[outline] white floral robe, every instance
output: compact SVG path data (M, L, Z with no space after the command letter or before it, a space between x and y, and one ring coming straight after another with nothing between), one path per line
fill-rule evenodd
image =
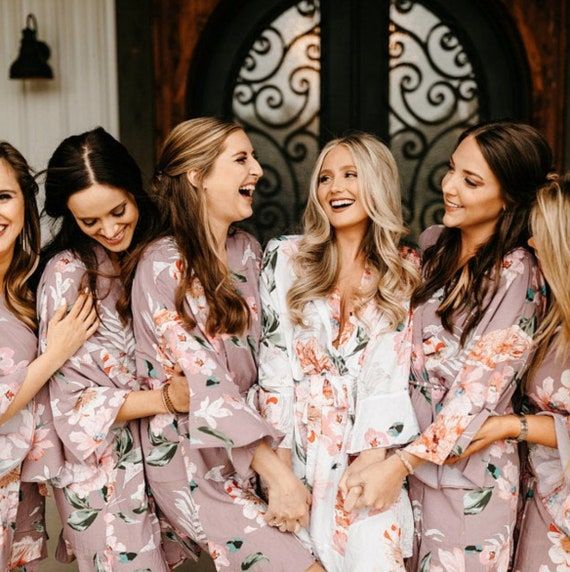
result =
M570 359L556 355L556 341L532 377L526 381L525 388L528 401L527 413L551 416L554 420L558 447L554 448L529 443L529 463L523 479L524 501L514 571L519 572L533 571L546 572L568 572L570 568Z
M163 414L142 421L142 435L145 467L148 481L158 505L180 536L196 542L210 553L217 569L283 572L303 572L314 562L313 557L292 534L282 532L265 524L263 517L267 505L256 495L256 478L250 467L255 447L263 440L276 447L282 437L259 414L246 397L257 377L256 357L260 330L258 314L259 245L249 234L238 231L228 237L226 245L229 265L236 285L251 309L250 326L243 335L207 335L205 325L209 310L201 284L196 280L186 297L187 310L197 324L190 332L185 328L175 308L175 293L180 279L181 255L173 239L169 237L157 241L146 250L137 268L132 297L133 321L137 343L137 370L150 389L162 388L164 376L177 363L185 373L191 394L190 414L178 415Z
M340 315L340 296L335 290L325 299L312 300L304 309L305 327L294 326L288 316L286 297L295 277L291 259L298 247L299 237L284 237L268 243L262 268L261 289L263 316L263 332L260 353L260 411L286 436L281 446L291 449L294 471L308 486L313 494L309 532L313 548L328 571L391 571L403 569L403 558L411 555L413 520L408 494L403 490L398 501L383 514L366 510L347 513L337 486L351 459L363 451L374 447L391 448L405 444L418 434L418 428L408 394L408 384L411 343L411 326L407 321L395 331L387 331L387 321L375 303L370 301L355 315L351 316L336 347L332 344L339 337ZM362 280L369 279L366 271Z
M38 420L38 430L43 437L36 445L37 453L26 461L25 472L28 478L40 481L49 480L54 486L55 501L64 527L57 556L60 560L70 561L76 558L81 571L110 572L166 572L170 569L162 547L159 522L147 495L140 440L139 420L115 422L116 415L130 392L140 389L135 368L135 344L132 328L122 323L116 309L116 303L122 291L119 280L113 277L116 273L104 248L96 247L98 270L101 274L97 279L98 308L100 323L98 330L50 380L48 391L39 397L48 402L48 408ZM64 298L69 308L86 284L85 268L82 262L68 250L50 259L43 273L38 290L38 301L40 351L45 351L47 325Z
M543 282L534 258L527 250L517 248L505 256L497 277L498 290L489 294L483 316L462 347L459 343L466 315L456 316L453 332L445 330L437 311L443 296L442 289L415 309L413 319L413 345L410 384L412 401L422 434L405 449L426 461L409 479L417 531L414 558L409 564L409 571L434 572L470 571L507 572L510 561L519 494L519 461L516 443L510 440L497 442L455 465L445 465L446 459L465 450L488 416L512 413L512 398L533 349L532 339L543 310ZM424 249L435 243L442 227L431 227L422 234L419 241Z
M44 496L40 494L39 484L21 482L21 466L25 456L33 449L36 406L33 401L0 427L0 570L8 570L27 565L26 570L35 569L35 564L30 564L45 556ZM0 295L0 415L5 413L17 393L27 374L29 363L36 358L37 342L35 334L8 309Z

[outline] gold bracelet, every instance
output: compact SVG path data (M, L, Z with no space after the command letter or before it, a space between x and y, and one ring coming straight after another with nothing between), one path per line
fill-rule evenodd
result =
M174 414L179 413L174 406L170 397L168 390L169 384L167 383L162 387L161 394L163 403L169 413Z
M518 442L523 442L527 440L528 434L528 423L527 419L525 415L519 415L516 417L518 417L520 424L520 430L519 434L516 438L517 443Z
M408 475L413 475L414 473L414 469L412 465L409 460L405 457L405 455L403 451L399 449L395 449L394 453L400 460L404 466L407 471Z

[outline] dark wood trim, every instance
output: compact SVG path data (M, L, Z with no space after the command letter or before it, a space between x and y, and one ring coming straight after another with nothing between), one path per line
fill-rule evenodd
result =
M154 78L152 61L152 19L151 0L116 0L115 7L116 12L119 114L120 139L129 150L141 168L147 181L153 171L155 159L154 152L155 124L154 101Z

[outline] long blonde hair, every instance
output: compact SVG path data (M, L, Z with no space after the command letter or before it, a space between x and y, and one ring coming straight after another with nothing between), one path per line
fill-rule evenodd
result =
M0 161L4 161L7 166L13 170L23 195L24 205L24 226L16 241L12 260L4 278L3 293L6 305L10 311L31 329L35 329L37 324L34 289L30 285L30 280L39 262L41 240L40 235L40 221L36 201L38 186L24 157L10 144L6 142L0 142Z
M403 222L399 177L396 163L390 150L374 136L366 133L356 133L331 141L324 147L318 158L311 177L308 202L304 216L304 230L294 262L297 277L288 293L287 299L292 321L297 324L303 324L303 307L312 299L326 296L334 286L338 278L339 270L338 249L333 228L317 197L320 172L326 156L335 146L344 145L352 155L357 173L360 196L363 206L370 219L370 223L362 242L361 249L372 275L370 290L362 293L357 301L356 310L373 297L387 317L390 329L395 329L406 317L406 302L419 281L419 272L413 263L400 254L400 241L407 232Z
M209 308L206 328L209 334L224 333L234 334L243 332L247 327L250 317L249 306L233 285L229 272L218 256L214 236L208 220L205 195L199 187L193 185L188 176L189 171L196 171L198 186L209 173L218 157L223 152L228 135L243 129L239 124L220 120L212 117L204 117L186 121L176 126L168 136L161 151L151 186L151 193L163 208L164 223L160 234L173 236L182 255L184 266L181 282L175 294L175 305L186 326L191 329L196 326L185 307L185 295L196 279L201 283Z
M532 209L530 218L532 233L542 270L550 289L548 312L537 332L535 339L539 349L533 362L533 369L539 366L555 337L557 341L557 354L558 358L567 357L570 352L570 291L568 287L568 278L570 274L570 172L560 179L555 176L549 176L551 180L539 189L536 202Z

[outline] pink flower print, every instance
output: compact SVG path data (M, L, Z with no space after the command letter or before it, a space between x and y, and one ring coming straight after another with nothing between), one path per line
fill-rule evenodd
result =
M388 439L385 433L376 430L371 428L366 431L364 436L366 443L368 443L371 448L379 448L384 447L388 444Z
M244 298L249 307L252 319L257 322L259 319L259 309L257 303L256 298L252 296L248 296Z
M564 534L551 522L547 536L552 544L548 552L549 557L552 562L558 565L555 572L563 572L570 569L570 538Z
M306 341L298 340L295 344L295 350L304 373L310 375L318 375L324 372L332 372L334 368L328 355L324 353L316 338L312 337Z
M46 438L49 433L49 429L44 427L40 428L37 428L34 433L30 451L27 456L27 458L33 461L37 461L44 457L46 453L46 450L51 448L55 445L50 440Z
M461 549L456 547L451 551L445 551L441 549L438 550L438 556L443 568L437 567L432 567L431 570L435 572L435 570L449 572L466 572L466 567L464 555Z
M0 348L0 372L4 375L8 375L13 373L14 367L14 363L13 359L14 354L14 350L8 347Z
M211 557L214 561L217 569L219 566L228 567L230 564L227 557L227 553L226 548L218 544L212 542L208 542L208 550Z
M498 363L507 361L520 359L524 354L530 350L532 341L518 326L514 325L505 330L496 330L481 337L470 351L467 357L467 363L477 366L482 366L490 370L495 369Z
M183 361L185 366L186 364L191 374L200 374L206 376L210 376L213 372L216 366L215 362L210 358L208 356L206 352L202 350L199 350L194 352Z

